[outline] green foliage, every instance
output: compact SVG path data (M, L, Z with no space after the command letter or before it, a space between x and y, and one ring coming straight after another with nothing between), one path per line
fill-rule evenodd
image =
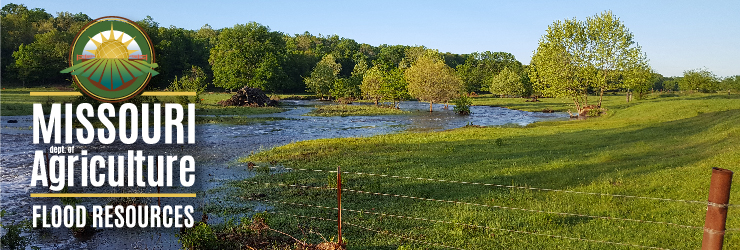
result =
M458 75L464 83L464 87L463 91L467 93L477 91L489 91L488 84L494 76L498 75L504 68L509 68L518 72L522 71L523 67L521 63L515 59L514 55L504 52L496 52L486 51L481 53L475 52L468 55L464 64L457 64L456 69Z
M374 66L365 73L363 78L362 83L360 87L362 94L366 99L373 100L377 106L379 101L384 97L381 91L381 87L384 81L384 77L383 73L378 66Z
M678 84L681 91L698 91L704 93L709 93L714 92L720 89L719 82L714 74L710 71L706 69L695 69L691 70L684 71L683 77L679 80Z
M4 217L6 217L6 210L0 210L0 221L3 221L0 227L4 229L5 233L0 239L0 245L3 249L20 250L25 249L30 243L29 238L24 237L20 235L30 230L30 225L28 221L24 221L12 224L7 224L7 219L3 220Z
M454 70L448 66L437 56L432 56L426 55L421 57L409 68L404 73L406 81L408 82L408 92L411 96L420 100L430 103L430 113L432 110L432 104L448 101L458 96L462 86L462 82L459 77L455 74Z
M386 115L392 115L403 114L409 112L393 108L389 108L367 105L322 105L324 106L319 106L310 112L305 115L310 116L322 116L326 117L331 116L363 116Z
M465 94L461 94L459 98L453 100L455 107L453 108L456 113L459 114L463 115L467 115L471 114L470 109L471 104L472 106L472 98L468 97L469 96Z
M210 51L209 61L212 67L215 86L230 89L235 89L247 86L261 89L268 92L276 91L286 76L279 62L285 55L286 51L285 42L281 33L272 31L267 27L254 22L242 25L238 24L231 28L225 28L219 33L214 46Z
M633 90L637 95L637 99L643 99L653 88L654 84L657 80L656 75L647 65L634 67L629 69L624 72L625 76L624 84L626 88Z
M360 60L354 67L353 71L351 76L347 78L339 78L335 80L333 88L331 90L331 95L339 99L348 100L352 100L361 97L361 91L360 86L362 83L364 74L367 70L367 64L364 60Z
M410 97L408 93L407 86L407 81L405 80L403 72L398 68L394 68L384 73L379 91L382 97L382 100L388 100L393 101L394 108L401 101Z
M201 99L200 97L201 93L205 91L207 87L207 83L206 80L207 76L201 68L197 66L192 66L190 70L184 71L183 74L180 78L176 77L170 85L168 89L172 91L185 92L196 92L196 96L192 97L184 96L178 96L178 102L182 104L193 103L201 103Z
M179 237L178 241L182 244L184 249L214 249L212 250L222 249L223 245L218 239L212 228L206 223L199 222L194 226L186 231L187 233L178 235Z
M558 20L548 27L546 34L541 38L538 47L533 56L529 70L529 76L534 86L535 91L550 97L567 97L572 99L576 109L580 112L584 106L588 105L588 89L596 89L600 92L599 107L604 91L621 88L625 85L625 80L634 77L642 77L642 74L623 74L623 72L633 71L650 72L645 55L641 51L641 47L634 42L632 34L617 17L607 10L599 15L587 18L585 22L574 19ZM626 85L635 85L645 81L637 79Z
M720 84L722 90L728 90L728 91L732 90L737 91L735 92L740 91L740 75L734 75L736 76L732 76L724 78Z
M336 62L334 57L331 54L324 56L320 62L316 64L310 76L304 79L305 82L308 89L314 93L319 97L323 99L325 96L330 98L331 91L334 84L341 69L341 65Z
M485 84L489 86L489 91L493 94L504 96L523 96L527 93L527 89L523 80L525 80L518 73L511 70L507 67L502 70L499 74L492 78L491 77L490 83Z
M740 156L740 95L695 94L671 98L652 98L627 104L622 96L604 95L604 105L609 105L609 113L598 119L544 122L521 126L452 129L438 132L404 133L368 137L336 138L295 142L253 155L243 161L262 162L276 161L287 167L328 170L337 165L348 166L346 171L438 179L448 182L346 175L347 187L364 191L537 210L666 222L697 226L703 225L706 212L702 206L691 207L679 202L660 205L651 200L507 189L493 189L478 185L464 185L448 181L460 181L602 193L694 200L705 200L712 167L734 169ZM547 232L553 235L574 236L661 248L700 249L701 230L687 230L681 227L525 212L505 209L485 209L475 206L371 195L349 195L343 206L361 211L425 218L525 231ZM343 218L350 223L411 235L424 235L424 240L467 249L618 249L611 245L478 229L440 223L424 227L419 221L357 213ZM281 188L271 185L256 185L235 180L238 195L258 193L289 202L336 207L335 193L314 189ZM324 186L328 176L308 171L295 171L278 175L258 175L249 180L261 183L298 183L311 186ZM398 239L375 234L352 234L353 246L363 249L376 249L399 245ZM318 211L307 214L307 208L291 205L275 204L275 211L312 216L334 217ZM553 109L562 110L568 107L569 99L544 98L543 102L558 101ZM336 232L336 223L313 223L318 231ZM736 249L740 243L740 237L727 237L724 248ZM740 189L732 189L730 204L740 202ZM740 217L729 216L727 225L739 225ZM296 223L292 216L276 216L273 218ZM490 98L513 103L510 98Z

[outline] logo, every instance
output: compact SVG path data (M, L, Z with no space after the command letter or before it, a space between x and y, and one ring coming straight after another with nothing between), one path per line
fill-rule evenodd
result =
M76 84L83 93L95 99L105 102L120 102L136 96L144 90L151 77L159 74L153 69L158 66L155 62L154 50L151 41L142 28L132 21L125 18L113 16L107 16L91 21L78 33L70 49L70 67L61 71L61 73L71 73Z

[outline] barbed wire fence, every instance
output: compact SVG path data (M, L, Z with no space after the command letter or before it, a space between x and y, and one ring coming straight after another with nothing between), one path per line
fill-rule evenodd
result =
M294 184L250 181L243 181L244 183L271 186L309 189L343 191L361 194L431 202L463 205L505 210L578 217L593 219L668 226L704 233L703 245L707 244L707 237L723 236L728 231L740 231L740 228L725 229L727 209L731 207L740 207L736 204L729 204L727 200L718 203L712 201L712 192L714 185L710 191L710 201L701 201L603 193L587 192L568 190L497 184L451 180L358 172L337 171L331 170L291 168L279 167L263 167L250 164L249 169L258 168L266 168L281 173L298 171L336 173L338 177L337 187L321 186L311 186ZM707 206L707 210L718 209L724 209L724 218L722 218L721 225L711 225L710 220L708 213L706 225L702 226L687 225L670 222L593 215L552 211L457 201L360 190L341 187L342 180L339 178L339 174L349 174L361 176L369 176L389 178L417 180L481 186L549 192L555 192L582 195L603 196L618 198L648 200L666 202L674 202ZM400 239L437 247L456 249L462 248L412 238L392 233L387 230L374 229L341 220L341 211L408 220L420 221L437 224L439 223L480 229L554 238L558 239L627 247L649 249L670 249L662 247L641 245L637 244L550 234L472 224L410 216L341 208L341 198L337 207L333 207L250 197L241 197L244 199L258 202L288 205L294 208L299 207L328 210L333 210L340 213L339 220L313 216L305 216L273 211L265 211L269 213L294 217L338 222L341 236L341 225L347 225L357 228L394 237ZM707 248L710 249L721 249L723 237L719 239L719 248ZM729 184L727 190L729 200ZM716 245L716 238L712 244Z

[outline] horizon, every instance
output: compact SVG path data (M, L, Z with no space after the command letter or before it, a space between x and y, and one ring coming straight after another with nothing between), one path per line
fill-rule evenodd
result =
M109 5L81 5L74 7L55 1L24 1L12 1L30 8L41 8L56 16L58 12L84 13L94 19L102 16L117 15L138 21L150 16L162 27L173 26L195 31L207 23L216 30L253 21L289 35L301 34L306 31L315 35L335 35L375 46L383 44L396 45L421 45L444 52L459 54L487 51L501 51L511 53L523 64L528 64L540 38L553 21L574 18L581 20L608 10L612 11L634 35L634 40L642 47L655 71L666 77L681 76L685 70L705 68L720 77L740 75L740 49L736 41L740 40L740 23L733 20L734 14L740 12L740 4L724 1L698 4L687 1L676 2L660 1L646 3L635 1L617 3L584 1L571 1L567 3L532 2L520 3L500 3L472 2L450 5L445 2L402 3L380 2L345 3L341 2L310 3L306 2L288 3L284 1L247 3L232 1L204 6L193 1L183 1L175 5L132 0L125 6L110 10ZM151 6L144 12L140 6ZM198 13L189 15L183 13Z

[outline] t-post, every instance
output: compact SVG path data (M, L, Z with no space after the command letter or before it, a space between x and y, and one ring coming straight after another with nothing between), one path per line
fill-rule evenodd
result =
M706 215L702 245L702 250L718 250L722 249L723 245L730 192L732 176L733 172L729 170L714 167L712 170L708 200L708 206Z

